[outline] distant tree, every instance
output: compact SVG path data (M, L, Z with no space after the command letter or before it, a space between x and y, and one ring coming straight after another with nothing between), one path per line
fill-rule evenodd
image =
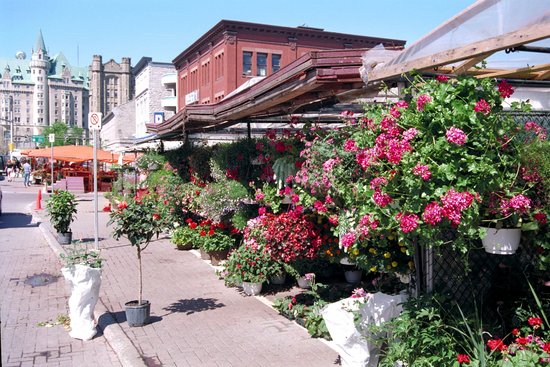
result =
M73 145L82 144L83 138L83 128L77 127L70 127L64 123L59 121L56 121L51 125L47 127L43 130L43 134L46 139L46 145L48 145L48 138L49 134L55 134L55 139L54 146L69 145Z

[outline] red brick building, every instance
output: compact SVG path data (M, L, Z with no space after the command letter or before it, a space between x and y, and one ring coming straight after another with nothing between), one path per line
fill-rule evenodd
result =
M406 41L328 32L318 28L302 27L285 27L226 20L222 20L173 60L177 73L178 112L189 105L217 103L241 85L255 77L269 76L311 50L344 49L368 49L382 43L386 48L402 48Z

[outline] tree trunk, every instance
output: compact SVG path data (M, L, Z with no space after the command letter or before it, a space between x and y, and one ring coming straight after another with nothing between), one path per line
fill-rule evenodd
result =
M138 243L138 245L136 245L137 249L137 253L139 269L139 290L138 305L141 305L142 303L142 272L141 253L141 247Z

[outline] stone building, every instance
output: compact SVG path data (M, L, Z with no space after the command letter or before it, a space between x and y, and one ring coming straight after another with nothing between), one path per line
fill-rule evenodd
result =
M91 112L101 112L105 116L116 107L126 103L132 99L134 95L134 81L132 73L131 60L130 58L123 57L120 64L116 62L112 59L103 65L101 55L94 55L91 66L89 67L90 83L90 100L89 107Z
M15 149L30 148L42 143L44 138L42 134L43 129L57 121L63 122L70 126L87 129L88 101L88 74L86 68L71 65L62 52L50 58L41 30L31 54L31 60L27 59L25 52L20 51L16 53L15 58L0 58L0 150L4 152ZM9 149L9 143L13 143L12 149Z
M175 68L171 63L155 62L149 57L142 57L140 61L135 65L134 70L135 82L136 124L135 139L143 138L146 134L146 128L145 124L154 123L160 123L174 115L176 107L175 86ZM170 79L173 78L173 86L170 88Z

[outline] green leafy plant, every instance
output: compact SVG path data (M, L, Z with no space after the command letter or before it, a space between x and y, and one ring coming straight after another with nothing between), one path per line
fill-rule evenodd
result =
M197 238L199 235L198 230L190 228L187 223L179 226L172 232L171 238L171 242L175 244L178 249L188 249L192 248L197 247Z
M104 261L104 259L102 258L99 250L88 249L86 245L80 241L75 241L70 247L66 249L67 253L60 255L65 267L71 267L78 264L88 266L92 268L101 268Z
M251 246L245 244L232 251L228 259L225 270L225 274L229 279L247 282L265 282L271 273L271 264L273 261L269 253L263 248Z
M199 232L199 236L195 238L199 246L203 251L208 252L221 251L225 251L229 250L235 246L235 240L230 234L224 233L224 231L219 229L215 229L213 234L209 234L210 231L205 234L200 233L204 231Z
M130 242L131 245L135 247L138 261L139 277L139 292L138 301L140 306L142 303L143 279L142 268L142 251L147 248L152 238L160 233L163 227L155 200L146 195L143 197L138 197L119 202L115 211L110 212L110 220L107 225L113 225L113 238L117 240L122 237L126 237Z
M55 190L46 203L46 209L52 225L58 233L66 233L70 232L70 225L76 217L77 209L77 204L75 195L68 191L64 190Z

